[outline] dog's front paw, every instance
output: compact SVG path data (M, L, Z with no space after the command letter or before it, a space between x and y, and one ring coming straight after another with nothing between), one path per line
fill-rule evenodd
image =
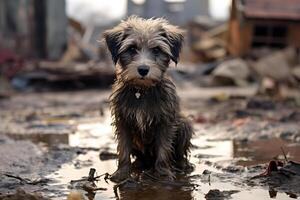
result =
M128 178L129 178L130 174L130 171L128 167L122 167L124 168L120 168L113 173L110 178L110 180L117 183L122 181Z
M177 163L176 168L177 166L176 170L180 173L184 174L186 173L190 173L194 171L195 167L195 165L194 165L187 160L185 160L179 163Z
M154 175L160 179L168 180L169 181L173 181L175 179L175 175L170 169L166 168L156 168L154 174Z

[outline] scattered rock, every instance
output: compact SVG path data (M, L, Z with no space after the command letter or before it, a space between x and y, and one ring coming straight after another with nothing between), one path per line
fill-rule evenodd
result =
M235 113L235 117L238 118L246 118L251 116L262 117L262 115L257 113L250 112L246 110L236 110Z
M300 65L298 66L297 66L292 70L292 74L299 82L300 80Z
M263 94L267 94L271 96L277 94L278 90L278 86L275 81L274 79L267 77L263 77L261 81L261 85L260 92Z
M230 199L232 194L238 193L240 191L236 190L222 191L221 191L217 189L212 189L214 190L210 190L205 196L205 199L210 200L217 200Z
M195 157L201 159L206 159L210 158L221 157L217 155L203 154L196 154Z
M288 172L294 175L300 176L300 163L295 162L293 161L289 161L281 170Z
M300 112L296 111L294 111L288 115L281 118L280 121L283 122L296 122L300 121Z
M78 191L74 191L76 190L72 191L71 191L67 198L67 200L84 200L85 199L83 195L84 194L82 194Z
M252 114L247 111L243 110L236 110L235 113L235 117L238 118L245 118L250 116Z
M205 169L205 170L201 173L205 175L213 173L210 171Z
M240 86L244 86L248 85L247 81L249 76L250 76L250 71L248 67L248 65L244 60L240 59L235 59L231 60L225 61L218 66L213 72L213 76L218 83L218 81L222 82L227 79L227 80L231 81L236 85ZM224 86L224 83L220 83L223 84Z
M282 132L281 132L279 136L281 139L289 141L295 141L299 136L300 138L300 131L298 130L286 130Z
M252 100L248 101L247 105L247 109L256 109L267 110L271 110L275 109L275 105L272 101L268 100L262 100L250 99Z
M37 193L28 193L25 191L21 189L18 189L15 194L0 195L0 200L51 200L48 198L44 197Z
M228 166L222 169L222 171L232 173L242 172L244 169L242 166L237 166L231 165L229 166Z
M252 60L257 60L261 58L265 57L271 54L272 52L273 54L273 50L270 48L266 47L262 47L260 48L256 48L252 49L249 53L250 58L254 59Z
M282 81L290 79L291 74L290 71L290 56L291 58L293 53L292 53L290 49L287 49L283 51L278 51L261 58L254 64L253 63L253 68L259 76L264 77L268 77L273 79L276 81Z
M105 151L100 152L100 156L99 154L100 158L100 160L107 160L116 159L118 155L115 153L107 151L103 150Z

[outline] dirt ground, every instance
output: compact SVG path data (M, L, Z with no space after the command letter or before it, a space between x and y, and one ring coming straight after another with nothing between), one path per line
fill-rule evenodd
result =
M297 164L289 161L300 162L300 104L299 99L274 100L264 97L254 96L255 88L206 88L179 89L183 110L192 120L196 132L192 142L194 146L191 152L190 160L196 168L191 174L183 175L179 174L175 182L165 182L145 177L137 181L128 181L118 185L104 180L104 176L99 177L92 189L82 185L80 179L89 175L90 168L95 168L97 176L107 173L111 174L116 168L116 144L114 140L107 100L110 90L90 90L86 91L33 93L17 94L7 98L0 99L0 178L0 199L42 199L38 194L51 199L66 199L71 190L77 190L83 193L86 199L178 199L264 199L275 198L280 200L300 197L300 168ZM271 169L270 164L267 172L268 163L272 160L282 164L275 165L276 170Z

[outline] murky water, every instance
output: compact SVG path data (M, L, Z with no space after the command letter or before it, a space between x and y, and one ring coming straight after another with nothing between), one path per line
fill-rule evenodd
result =
M276 199L290 199L289 195L279 192L277 193L273 188L263 188L256 186L250 186L246 184L246 180L250 177L262 171L250 174L247 171L225 174L224 168L236 165L243 166L250 166L256 164L268 163L272 157L283 155L279 147L283 147L288 152L288 156L294 160L300 160L300 146L296 145L292 145L279 139L263 140L247 142L243 142L231 140L217 140L208 135L197 134L192 143L197 146L192 151L190 160L195 166L194 172L187 177L181 177L180 181L187 181L198 186L194 187L188 186L175 186L156 183L141 187L133 186L118 189L118 194L121 199L204 199L205 194L210 190L214 189L225 190L236 190L237 192L231 195L232 199L252 199L254 195L256 199L268 199L276 193ZM61 166L59 170L47 176L58 181L55 184L59 187L64 188L62 193L67 194L70 192L70 181L82 178L83 176L87 176L90 168L96 168L97 174L112 173L116 170L116 160L105 160L103 161L99 159L99 152L95 150L77 156L72 163L67 163ZM76 147L101 148L105 147L114 152L116 149L116 145L113 139L110 117L106 117L99 121L99 118L91 119L82 122L78 124L76 133L69 136L68 140L70 145ZM87 193L83 191L88 199L92 199L99 200L116 198L113 188L115 184L111 182L106 183L103 179L96 183L98 187L105 188L105 191L99 191L95 193ZM202 174L204 171L214 172L209 175Z
M282 188L266 183L250 181L250 178L261 173L266 169L266 165L272 159L284 159L281 146L284 150L289 160L300 161L300 145L276 138L267 139L259 138L263 133L270 132L269 136L280 127L284 130L290 128L292 132L294 127L299 128L295 122L291 127L288 123L282 124L269 124L277 118L271 117L283 112L275 110L269 111L269 118L264 118L264 111L260 114L247 119L228 119L228 116L235 114L235 109L244 109L243 103L237 102L207 104L202 100L191 100L187 114L202 113L209 115L208 119L215 118L225 121L207 120L195 124L196 134L192 142L196 146L191 152L190 161L195 165L195 169L191 174L184 176L179 176L175 184L168 184L155 181L140 185L128 184L119 188L117 192L121 199L203 199L210 190L217 189L221 191L230 191L232 199L267 199L274 198L282 200L291 198L291 194L287 194L282 191L289 191L288 188ZM44 187L36 186L44 195L53 197L53 199L65 199L72 189L70 181L80 179L88 175L90 168L95 168L98 175L105 173L113 173L116 169L117 163L115 159L103 160L99 159L99 151L116 152L116 143L113 138L113 132L107 104L99 105L99 101L104 103L108 95L99 95L98 91L79 93L48 94L35 96L31 94L24 98L23 96L4 102L2 108L8 108L1 111L0 115L6 123L0 123L0 131L5 130L12 139L29 139L35 143L38 149L39 142L47 143L49 147L61 148L53 157L52 150L43 152L42 156L50 156L51 163L41 163L42 168L37 167L36 171L43 177L45 173L52 181ZM97 182L97 186L106 189L91 193L83 192L88 199L100 200L105 199L117 199L113 188L115 184L111 182L106 183L103 178ZM235 134L243 135L245 140L223 139ZM102 117L98 116L101 105L104 107ZM291 106L290 110L284 110L286 115L295 109ZM69 153L73 154L65 159L63 155ZM265 164L263 167L252 167L259 164ZM234 126L238 126L238 131L233 131ZM227 116L217 118L220 113ZM52 162L62 158L62 162ZM37 161L43 160L37 155ZM221 135L227 131L227 136ZM253 139L253 134L257 140ZM21 175L26 177L26 173Z

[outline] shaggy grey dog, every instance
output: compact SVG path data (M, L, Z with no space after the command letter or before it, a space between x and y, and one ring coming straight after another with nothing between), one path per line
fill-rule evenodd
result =
M116 65L116 80L113 86L113 92L110 98L110 105L115 128L115 133L118 143L118 169L112 176L111 180L118 182L127 178L130 174L132 166L131 161L131 156L136 157L135 164L143 170L148 169L154 171L154 175L170 179L174 178L174 172L176 169L185 170L190 167L187 157L191 145L190 141L193 133L192 127L188 121L180 112L179 99L176 93L174 84L166 77L165 73L171 60L177 64L183 40L183 31L177 27L169 24L167 20L159 18L157 19L144 19L134 16L122 22L111 30L107 30L104 34L104 38L113 60Z

